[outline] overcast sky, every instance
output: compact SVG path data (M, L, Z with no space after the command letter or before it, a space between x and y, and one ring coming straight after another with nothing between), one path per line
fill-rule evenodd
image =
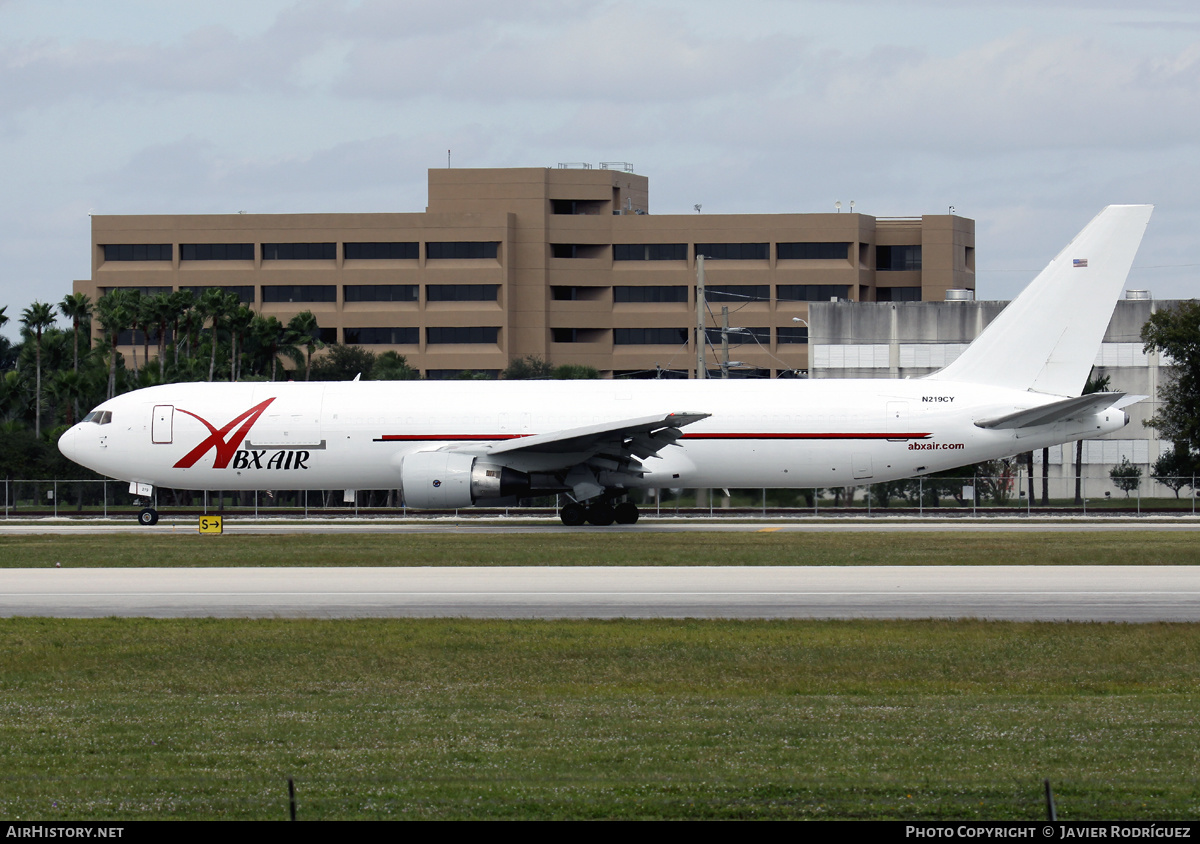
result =
M838 199L876 217L956 211L977 221L977 297L1010 299L1104 204L1149 202L1158 206L1128 283L1168 299L1200 296L1200 6L1183 0L944 0L803 2L670 0L410 0L208 0L202 3L159 0L0 0L0 301L14 325L31 300L57 302L90 273L88 214L422 211L427 202L426 169L445 166L448 148L455 167L555 166L559 162L629 161L650 180L651 213L735 212L830 212Z

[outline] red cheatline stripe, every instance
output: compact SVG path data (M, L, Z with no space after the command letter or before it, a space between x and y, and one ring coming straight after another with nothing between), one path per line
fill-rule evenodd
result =
M928 432L906 432L884 433L875 432L853 433L824 432L814 433L795 433L761 432L759 433L689 433L683 435L682 439L699 440L825 440L843 439L864 440L886 439L890 440L909 439L924 439L933 435ZM455 435L384 435L374 441L381 442L472 441L491 441L517 439L531 435L528 434L457 434Z
M398 441L409 442L432 441L490 441L515 439L530 436L529 434L465 434L443 435L383 435L373 441L385 442Z
M857 433L819 432L821 433L698 433L684 434L682 439L776 439L795 440L862 439L919 439L928 438L932 434L925 432L906 432L884 433L873 432Z

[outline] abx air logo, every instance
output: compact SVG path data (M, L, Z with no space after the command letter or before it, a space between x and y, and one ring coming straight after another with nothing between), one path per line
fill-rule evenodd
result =
M275 400L273 396L237 416L221 428L217 429L205 419L192 412L178 408L179 412L189 415L201 422L209 430L209 436L175 464L174 468L190 468L211 449L215 449L216 454L212 468L221 469L227 468L234 455L254 424L269 405Z

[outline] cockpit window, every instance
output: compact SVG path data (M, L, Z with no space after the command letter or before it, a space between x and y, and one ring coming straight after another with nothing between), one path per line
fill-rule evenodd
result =
M110 424L112 420L112 411L101 411L95 410L88 413L81 422L89 422L100 425Z

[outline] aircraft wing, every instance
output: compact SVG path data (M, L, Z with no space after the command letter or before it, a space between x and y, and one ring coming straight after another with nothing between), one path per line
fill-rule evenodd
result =
M590 452L615 448L635 457L642 458L651 456L680 438L679 428L708 417L708 413L672 413L604 423L518 438L491 445L485 449L488 455L513 454L522 452L550 454Z
M1096 393L1068 399L975 422L976 427L988 429L1014 429L1040 426L1083 415L1089 415L1110 407L1120 408L1145 398L1144 396L1129 396L1124 393Z
M572 490L577 500L586 500L602 493L606 487L622 486L629 480L643 476L642 460L656 455L666 446L676 444L681 435L681 427L708 417L709 413L672 413L616 421L521 437L499 442L460 447L453 450L487 456L501 456L505 462L537 466L555 476L558 483Z

